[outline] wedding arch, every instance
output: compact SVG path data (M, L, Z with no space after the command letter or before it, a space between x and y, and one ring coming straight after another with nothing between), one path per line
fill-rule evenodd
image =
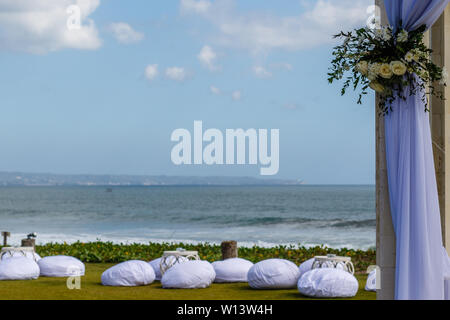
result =
M439 264L445 254L441 251L442 243L450 255L450 86L442 88L446 101L430 97L430 113L424 113L422 109L412 110L421 102L413 101L415 97L409 97L404 101L394 103L394 112L386 117L376 117L376 201L377 223L377 263L381 272L380 288L377 292L378 299L441 299L450 294L450 280L443 279L443 267ZM375 4L381 8L381 25L392 25L400 22L409 31L416 29L419 24L430 24L424 40L433 51L432 59L435 64L450 67L450 7L447 0L376 0ZM399 108L407 105L411 110L403 112Z

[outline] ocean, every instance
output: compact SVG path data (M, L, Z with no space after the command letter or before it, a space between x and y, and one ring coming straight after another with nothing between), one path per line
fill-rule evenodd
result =
M335 248L341 247L367 249L375 246L375 186L324 186L303 185L299 186L162 186L140 187L100 187L0 187L0 231L10 231L12 235L9 242L19 246L21 238L32 232L37 232L37 243L56 242L93 241L97 240L127 243L138 242L200 242L219 243L224 240L237 240L240 246L258 245L267 247L279 245L299 245L308 246L323 245Z

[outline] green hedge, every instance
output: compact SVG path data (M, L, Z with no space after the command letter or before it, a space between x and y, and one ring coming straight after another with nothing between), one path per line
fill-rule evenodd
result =
M72 244L51 243L36 246L36 252L42 256L57 255L66 255L73 256L84 262L97 263L115 263L135 259L144 260L148 261L159 257L167 250L174 250L181 247L187 250L197 250L201 259L212 261L221 260L221 251L220 246L206 243L201 244L169 243L127 244L116 244L109 242L91 242L87 243L77 242ZM254 246L250 248L239 247L239 257L255 262L270 258L281 258L290 260L297 264L317 255L324 255L332 253L341 256L347 256L352 258L356 271L361 272L365 272L368 266L375 264L375 250L371 250L333 249L321 246L308 248L304 247L286 246L281 246L270 248L266 248Z

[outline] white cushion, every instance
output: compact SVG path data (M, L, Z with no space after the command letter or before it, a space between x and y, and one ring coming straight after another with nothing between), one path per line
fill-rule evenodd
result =
M29 258L37 262L38 261L42 258L37 254L37 253L29 251L25 251L25 256L23 253L15 251L11 252L6 252L6 253L2 255L1 260L8 259L12 257L24 257Z
M43 258L38 261L38 264L40 268L40 275L50 277L60 277L79 276L83 276L85 272L85 267L83 263L79 260L73 257L67 256L59 255L57 256L48 256Z
M231 258L225 260L213 262L212 265L214 268L216 275L214 282L220 283L241 282L247 282L247 275L249 270L253 265L253 263L247 260L239 258Z
M160 267L160 263L162 258L158 258L149 262L150 266L153 268L155 275L155 280L160 281L162 276L161 273Z
M299 268L300 276L300 278L303 274L312 269L312 266L315 260L315 258L310 258L312 259L309 259L300 264Z
M186 289L201 288L205 288L211 285L214 280L216 275L214 269L210 263L206 261L195 260L177 264L166 271L162 277L161 282L163 288L182 288Z
M251 288L258 289L284 289L295 288L300 274L298 267L293 262L282 259L268 259L257 263L251 267L248 273L248 281Z
M331 268L326 268L322 269L314 269L307 272L298 280L298 289L301 294L312 297L324 298L345 297L352 297L356 295L359 285L357 279L351 274L343 270Z
M369 273L366 283L365 288L366 291L376 291L376 277L377 273L376 272L376 268Z
M103 272L101 279L102 284L106 286L141 286L151 284L155 279L155 274L154 270L150 264L144 261L134 260L123 262L112 267Z
M2 260L0 263L0 280L25 280L38 279L40 272L38 264L34 260L21 256L23 257L14 257Z

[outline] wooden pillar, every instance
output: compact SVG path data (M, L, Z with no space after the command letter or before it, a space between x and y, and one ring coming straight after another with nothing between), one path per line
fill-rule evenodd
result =
M7 238L10 237L10 232L6 231L2 231L4 232L1 232L2 237L3 235L3 246L5 246L6 248L7 244Z
M35 245L35 239L32 239L28 238L26 239L22 239L21 242L21 246L24 247L33 247L34 249Z
M235 241L224 241L221 243L222 259L225 260L230 258L234 258L238 257L238 251L237 242Z
M395 235L393 227L390 209L388 184L387 177L384 118L378 115L378 94L375 102L376 114L376 192L376 218L377 222L376 239L376 256L377 264L380 269L380 290L377 290L377 299L383 300L394 299L395 277ZM386 12L383 0L376 0L376 5L380 7L381 11L381 25L388 25Z
M387 178L385 145L384 118L376 116L376 203L377 225L377 263L381 271L381 289L377 291L377 299L393 299L395 288L395 239L390 210ZM437 183L439 196L443 239L444 243L450 255L450 155L446 158L446 151L450 149L450 85L445 88L441 87L447 100L443 101L432 96L431 101L431 112L430 119L433 143L433 150L435 162ZM450 6L447 6L446 10L425 36L424 41L431 46L434 51L432 58L434 62L441 66L446 66L450 69ZM381 25L387 25L387 18L383 0L376 0L376 4L381 8ZM377 96L376 103L379 101Z
M450 255L450 100L450 83L448 87L439 86L439 89L444 91L445 101L432 97L431 102L431 128L433 143L433 150L440 207L443 241L445 246ZM444 12L431 29L431 47L433 50L432 60L440 66L445 66L450 70L450 6L447 6Z

